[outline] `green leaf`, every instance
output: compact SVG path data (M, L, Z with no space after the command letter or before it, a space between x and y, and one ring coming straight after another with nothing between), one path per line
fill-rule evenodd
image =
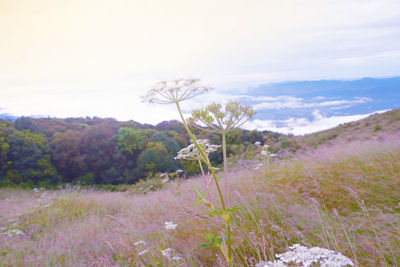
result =
M212 244L204 244L200 245L194 248L195 249L204 248L211 247L215 246Z
M243 208L242 206L234 206L236 205L232 206L232 207L225 210L226 212L231 213Z
M204 198L203 195L197 187L196 185L192 184L193 187L197 197L202 200Z
M216 209L212 211L207 214L211 216L211 217L215 215L221 215L225 213L225 211L220 209Z

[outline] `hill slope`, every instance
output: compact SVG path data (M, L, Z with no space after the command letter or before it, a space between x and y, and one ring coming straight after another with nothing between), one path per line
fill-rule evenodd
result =
M377 140L385 138L389 138L392 136L400 135L400 109L396 109L378 114L374 114L364 119L358 121L347 123L331 129L307 135L303 136L299 136L294 139L302 145L311 146L315 148L321 145L330 145L330 146L341 143L347 143L357 141Z
M358 130L366 135L359 142L345 143L336 141L304 154L299 153L289 159L270 162L265 159L248 163L230 174L232 204L243 207L233 216L234 260L236 266L252 266L261 261L273 260L275 254L286 251L289 246L296 243L309 247L321 247L337 251L348 257L358 266L400 266L400 227L399 223L400 205L400 137L396 134L388 134L397 122L389 123L396 112L381 115L341 128L348 131L339 132L337 139L354 137ZM223 266L222 256L217 248L193 249L205 241L203 235L208 233L217 234L221 231L219 221L209 218L202 207L192 205L196 199L192 189L192 183L203 189L203 180L199 177L188 180L178 180L163 184L163 189L146 195L129 192L104 192L69 188L52 192L0 191L0 261L7 266L34 266L38 265L79 266ZM364 126L366 122L381 122L382 130L375 131L380 136L368 138L364 129L374 132L375 125ZM165 229L163 224L168 221L178 224L175 230ZM211 199L216 200L215 192L210 192ZM168 247L169 254L164 256Z

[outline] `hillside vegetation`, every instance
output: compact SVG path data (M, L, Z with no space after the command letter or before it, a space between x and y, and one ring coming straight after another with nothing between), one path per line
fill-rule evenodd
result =
M380 140L392 135L398 135L400 132L400 109L394 109L386 112L372 115L364 119L353 122L343 124L337 127L316 133L303 136L295 137L296 141L303 146L315 148L321 145L328 145L328 146L356 141Z
M332 130L304 137L291 141L311 145L320 136L337 133L336 137L320 143L315 150L300 150L293 156L280 160L261 155L259 147L247 152L255 156L253 160L238 160L230 175L232 204L243 207L232 217L232 229L235 266L255 266L258 262L274 260L275 254L285 252L292 244L300 244L307 247L320 247L337 251L350 258L356 266L400 266L400 137L397 131L399 110L390 113L375 115L369 119L341 126ZM207 242L204 236L208 233L218 234L221 221L207 216L203 208L192 204L197 200L191 184L196 184L200 189L204 187L200 176L187 180L183 179L157 184L162 189L144 194L137 190L137 185L125 192L106 192L69 187L54 191L42 191L38 192L13 189L0 189L0 266L224 266L225 261L217 248L194 248ZM216 192L211 192L210 198L216 199ZM369 137L371 133L375 133L374 138ZM375 130L379 122L380 130ZM169 226L176 224L176 228Z

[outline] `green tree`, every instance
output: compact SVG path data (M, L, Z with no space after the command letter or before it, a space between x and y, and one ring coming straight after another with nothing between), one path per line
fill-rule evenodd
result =
M139 176L143 176L147 173L164 172L168 172L175 171L178 167L177 163L173 156L169 153L165 146L162 142L149 142L146 148L140 155L138 159L138 166L136 171Z

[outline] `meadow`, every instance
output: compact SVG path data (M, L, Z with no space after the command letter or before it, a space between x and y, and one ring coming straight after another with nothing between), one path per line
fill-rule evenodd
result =
M256 146L252 152L255 157L251 159L237 157L230 169L230 197L232 204L243 207L232 216L233 260L234 266L255 266L260 262L274 260L275 254L287 251L292 244L299 244L306 247L319 247L337 251L351 259L355 266L400 266L400 139L394 135L389 135L378 140L337 144L333 146L322 146L314 150L300 152L285 159L272 159L262 154ZM126 192L108 192L71 186L56 190L36 190L0 189L0 266L224 266L226 263L218 248L195 248L205 242L207 233L219 234L222 220L208 217L204 207L192 205L197 200L191 184L203 189L203 177L193 177L163 183L159 181L149 181L133 186ZM139 190L152 183L157 183L161 189L144 193ZM216 192L210 192L211 199L216 199Z

